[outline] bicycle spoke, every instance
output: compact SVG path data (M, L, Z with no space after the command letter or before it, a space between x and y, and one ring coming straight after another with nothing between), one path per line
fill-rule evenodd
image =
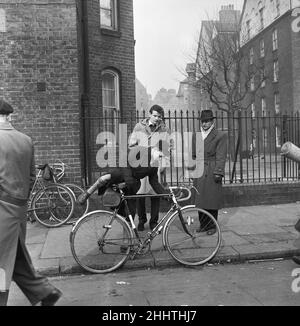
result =
M132 234L126 222L109 212L103 211L97 211L88 214L81 218L73 228L70 237L72 254L79 265L89 272L104 273L111 271L121 266L128 257L131 245Z
M204 215L208 222L204 224L216 227L216 231L215 234L210 235L200 229L199 212L203 213L203 210L193 207L181 208L182 216L182 220L176 212L169 221L164 235L166 240L167 248L172 257L179 262L185 265L190 265L192 266L201 265L207 262L213 258L219 249L221 239L219 226L211 215ZM184 231L187 227L191 236L190 236Z

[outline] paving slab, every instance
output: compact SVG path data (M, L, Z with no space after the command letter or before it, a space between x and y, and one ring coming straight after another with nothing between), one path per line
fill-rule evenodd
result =
M256 234L247 235L244 235L243 238L248 240L250 242L248 243L256 244L272 242L276 242L280 241L297 239L298 237L298 235L290 232L278 232L274 233Z
M230 230L224 230L221 235L222 237L222 243L224 246L228 246L242 244L249 244L250 242L244 237L242 237L238 235Z
M62 226L58 228L54 228L49 230L44 246L41 253L41 257L42 259L47 258L52 258L67 257L72 256L72 255L69 242L69 235L72 228L72 226L67 225L69 226Z
M283 229L277 226L268 224L257 224L259 225L253 224L248 224L246 225L231 225L230 229L234 232L239 235L261 234L268 233L273 233L277 232L281 233L283 230Z
M300 254L300 249L295 246L295 241L291 240L287 241L281 241L273 243L265 243L245 245L241 245L233 246L234 249L240 254L241 258L250 259L270 258L285 257L297 254Z

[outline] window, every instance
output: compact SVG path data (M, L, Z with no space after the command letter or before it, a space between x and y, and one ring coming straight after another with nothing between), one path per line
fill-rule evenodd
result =
M263 29L264 27L264 8L261 8L259 11L260 26L260 29Z
M250 65L253 64L254 60L254 50L255 49L251 48L249 54L249 61Z
M265 69L262 69L260 72L260 81L261 79L260 83L261 81L261 86L262 88L265 87L265 83L266 85L265 80Z
M277 29L275 29L272 34L272 41L273 47L273 51L278 49L278 36Z
M253 91L255 90L255 79L253 75L250 80L250 90Z
M274 103L275 113L278 114L280 113L280 98L279 93L275 93L274 96Z
M262 135L263 147L266 148L268 144L268 132L267 128L263 128L262 131Z
M277 17L280 16L280 0L276 0L276 7Z
M279 126L277 126L275 127L276 139L276 147L281 147L281 131Z
M113 30L117 30L118 26L117 21L117 0L100 0L100 24L102 28L105 28Z
M266 102L265 98L262 98L261 100L261 104L262 116L265 117L266 115Z
M120 108L119 107L119 77L117 73L111 70L106 70L102 72L102 96L104 124L104 130L112 132L117 136L117 131L119 112Z
M273 66L274 67L273 70L273 81L276 82L278 81L279 77L279 64L278 60L275 60Z
M256 115L255 110L255 105L253 102L251 105L251 117L254 119Z
M265 55L265 51L264 40L262 40L264 39L260 40L260 56L262 59Z
M249 40L251 36L251 26L250 28L251 24L250 26L251 21L249 19L246 23L246 31L247 35L246 33L247 40Z

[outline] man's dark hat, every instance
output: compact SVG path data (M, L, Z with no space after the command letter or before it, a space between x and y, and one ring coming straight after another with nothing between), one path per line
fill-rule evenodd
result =
M211 110L202 110L201 112L200 119L201 121L205 121L215 119L214 114L213 116L213 111Z
M13 109L12 106L3 100L0 99L0 115L8 115L12 113L13 113Z

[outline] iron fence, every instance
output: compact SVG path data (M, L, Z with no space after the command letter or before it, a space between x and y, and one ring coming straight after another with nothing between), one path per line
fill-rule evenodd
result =
M228 154L226 162L224 183L228 184L233 183L275 183L299 180L299 164L291 161L280 155L281 146L287 141L292 141L295 145L300 146L300 117L298 112L293 114L273 114L266 112L260 115L256 115L252 112L237 111L229 115L225 112L216 112L216 128L228 134ZM89 162L89 168L92 172L92 179L96 178L106 167L100 168L96 157L103 146L97 137L104 131L109 132L111 139L115 141L112 152L115 156L113 160L117 167L120 161L120 143L126 144L120 135L120 126L127 131L128 137L136 123L147 116L147 112L133 112L126 122L117 114L106 114L102 117L90 117L88 123L90 132L89 147L89 158L85 161ZM165 122L171 133L183 134L185 132L195 133L201 130L200 117L200 111L195 112L170 110L165 113ZM191 144L182 137L182 153L171 152L171 162L166 174L166 181L171 184L191 183L190 175L188 171L183 151L189 149Z

